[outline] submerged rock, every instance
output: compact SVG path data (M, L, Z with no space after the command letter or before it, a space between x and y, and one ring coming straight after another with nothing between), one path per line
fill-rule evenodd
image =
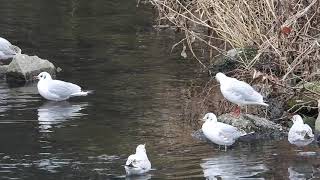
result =
M248 133L251 132L255 132L251 134L250 133L250 138L258 139L263 138L281 138L285 135L287 134L288 130L287 128L283 127L279 124L277 124L265 118L263 118L248 114L242 115L238 118L235 117L230 114L224 114L218 117L218 121L224 123L229 124L245 131Z
M244 131L248 134L247 135L240 137L239 140L245 142L250 142L251 140L268 139L280 139L287 138L288 130L289 129L264 118L258 117L254 115L246 114L247 115L242 115L238 118L232 116L232 115L228 113L226 114L221 115L217 118L219 122L221 122L226 123L238 128L239 129ZM194 138L199 140L202 141L208 141L203 133L201 129L199 129L191 134Z
M53 75L55 75L56 71L56 69L54 65L50 62L48 60L42 59L37 56L30 56L23 54L17 54L13 59L9 65L8 65L6 73L6 79L8 83L19 83L23 82L32 81L34 76L38 75L41 72L45 71Z

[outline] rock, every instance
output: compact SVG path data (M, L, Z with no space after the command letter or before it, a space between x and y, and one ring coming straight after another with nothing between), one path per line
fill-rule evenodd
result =
M320 81L311 81L313 82L309 82L305 84L304 85L305 88L315 92L318 93L320 93Z
M2 79L7 71L8 67L8 65L1 65L0 68L0 76Z
M9 65L8 65L6 73L6 81L9 83L23 83L28 81L32 81L34 76L38 75L41 72L45 71L51 74L51 75L55 75L56 71L55 67L52 63L47 60L42 59L37 56L30 56L23 54L17 54L13 59Z
M309 106L312 107L317 106L317 102L315 98L314 100L314 97L307 95L304 94L306 93L300 93L300 94L295 96L291 99L289 99L287 103L289 109L297 105L298 104L302 104L306 106L307 107L303 109L305 109ZM315 93L320 94L320 81L311 81L313 82L308 82L298 86L298 88L305 89ZM298 106L292 111L294 111L298 108L300 108L300 106Z
M209 69L209 73L212 74L214 74L218 72L227 72L231 70L233 70L241 65L241 59L247 59L251 60L252 59L256 56L257 52L257 49L252 48L248 47L249 48L235 48L230 50L225 53L225 55L221 55L214 59L212 63L210 63Z
M307 116L304 116L303 119L304 123L308 125L313 129L315 128L315 124L316 118Z
M224 114L218 117L218 121L221 122L229 124L247 132L247 133L251 132L255 132L250 135L250 138L258 139L265 138L281 138L285 135L287 134L288 130L287 128L283 127L282 126L264 118L258 117L250 114L242 115L238 118L234 117L230 114Z
M240 54L244 52L243 51L241 48L233 48L235 49L230 49L230 50L226 52L226 56L232 59L237 59Z

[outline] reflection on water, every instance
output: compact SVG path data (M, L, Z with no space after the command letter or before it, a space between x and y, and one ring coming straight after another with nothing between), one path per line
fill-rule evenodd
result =
M34 102L38 100L38 98L37 94L38 94L35 84L31 83L27 84L24 86L11 88L5 82L0 80L0 116L17 115L17 114L10 112L10 110L15 109L28 109L29 107L30 102ZM13 120L17 120L15 119L10 119Z
M54 101L48 101L38 108L38 115L39 127L41 130L41 132L47 132L53 125L57 125L65 121L72 119L78 118L84 115L84 114L80 112L83 109L88 105L87 103L73 104L71 104L67 101L56 102Z
M292 141L290 143L295 145L299 147L307 146L307 145L311 144L314 140L314 138L306 138L302 140L298 140Z
M269 169L262 163L264 162L256 162L255 160L251 160L244 158L237 157L229 154L225 154L227 155L219 155L215 157L203 159L204 162L199 165L203 168L204 177L206 177L206 179L214 180L223 179L234 179L245 178L245 177L249 178L263 172L265 172Z
M319 174L319 170L316 170L312 165L303 163L304 162L299 162L301 163L295 163L288 168L288 178L291 180L300 180L313 179L311 178L317 179L320 177Z
M72 159L61 159L53 158L49 158L47 159L40 159L39 161L35 161L34 163L38 169L47 171L53 173L57 172L56 168L61 168L68 165Z
M142 174L144 175L131 176L127 176L126 175L125 180L147 180L152 178L152 175L150 174Z

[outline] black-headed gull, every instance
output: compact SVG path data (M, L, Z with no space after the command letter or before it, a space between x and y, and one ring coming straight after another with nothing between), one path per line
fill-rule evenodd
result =
M138 175L143 174L151 170L151 164L148 158L146 153L145 144L139 144L136 149L136 153L129 156L126 162L125 166L125 170L127 175Z
M7 59L11 58L17 54L21 54L21 49L18 47L13 45L7 40L1 37L0 38L0 59Z
M292 144L294 144L298 146L303 146L308 144L313 141L314 136L312 130L310 126L306 124L304 124L303 120L300 115L294 115L292 118L293 124L289 131L288 136L288 141Z
M72 83L66 82L59 80L53 80L50 74L46 72L42 72L35 78L39 79L39 81L37 85L38 91L41 96L48 100L57 101L61 101L71 98L69 97L80 96L85 96L92 91L82 91L80 86L77 85Z
M218 146L223 145L225 146L225 151L227 150L227 146L234 144L237 139L242 136L246 135L246 133L239 130L235 127L221 122L218 122L217 119L216 115L213 113L208 113L202 118L205 122L202 126L202 130L207 139L208 139L214 143L220 145Z
M236 112L238 117L240 114L240 107L244 105L258 105L269 106L263 100L263 96L255 90L248 84L246 82L240 81L234 78L229 77L224 74L220 72L216 74L216 78L217 80L220 84L220 89L223 96L229 101L233 103L238 105L238 108Z

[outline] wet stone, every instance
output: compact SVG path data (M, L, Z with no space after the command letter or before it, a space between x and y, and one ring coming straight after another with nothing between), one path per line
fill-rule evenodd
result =
M288 130L288 128L284 127L269 120L265 118L263 118L253 115L247 114L243 114L238 118L233 116L229 113L222 115L218 117L218 122L221 122L232 125L232 126L236 127L241 130L245 131L248 134L239 138L239 141L245 142L249 142L262 139L276 139L278 140L287 138ZM200 128L199 130L195 131L191 134L191 136L200 141L206 141L210 142L209 139L208 141Z
M218 121L221 122L232 125L233 126L245 131L245 132L250 133L252 133L247 136L244 136L245 139L259 139L270 138L281 139L287 136L288 129L265 118L264 118L249 114L241 114L239 118L235 117L228 113L229 114L224 114L218 117Z
M41 72L45 71L53 75L55 75L56 71L56 69L54 65L50 62L48 60L42 59L37 56L30 56L23 54L17 54L13 59L9 65L8 65L6 73L6 81L9 83L19 83L23 82L32 81L34 76L36 76Z

